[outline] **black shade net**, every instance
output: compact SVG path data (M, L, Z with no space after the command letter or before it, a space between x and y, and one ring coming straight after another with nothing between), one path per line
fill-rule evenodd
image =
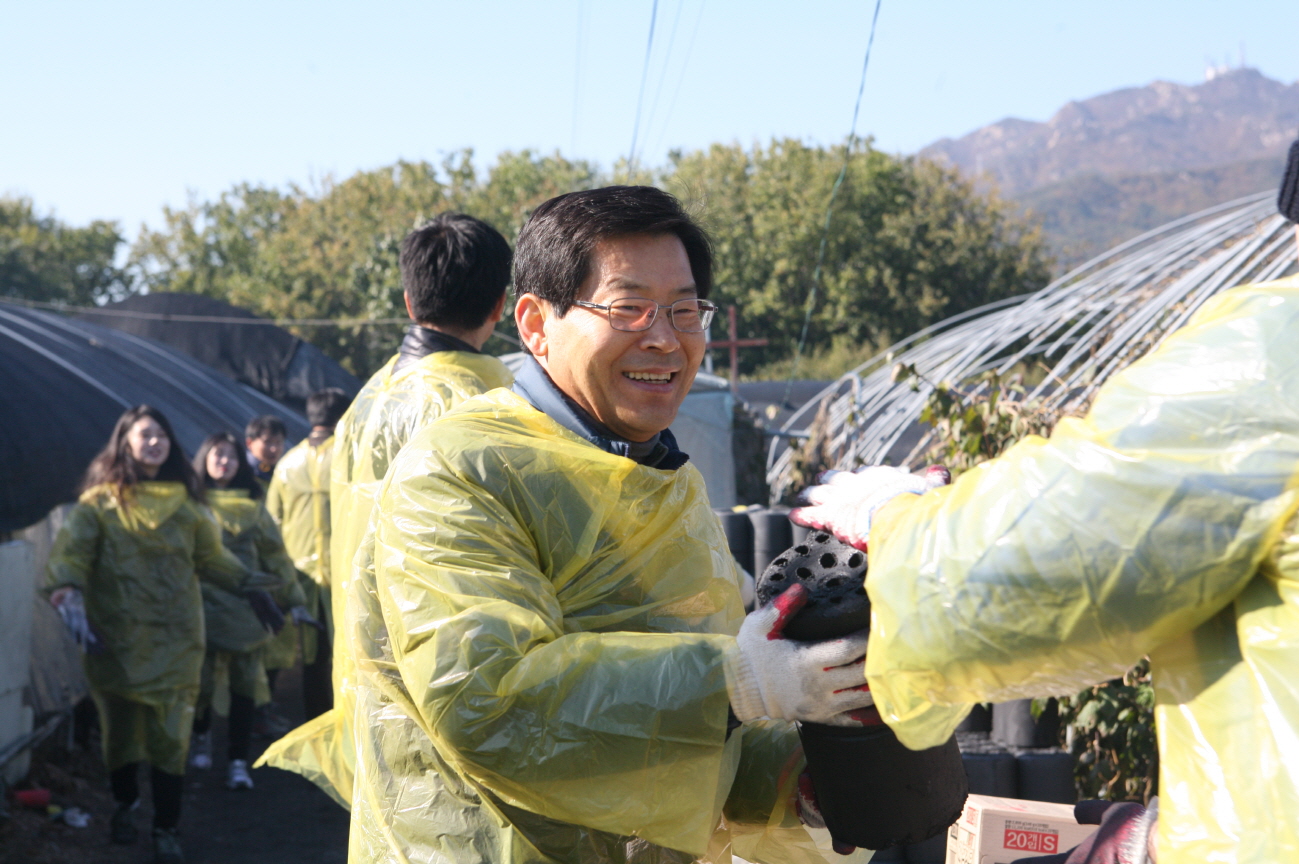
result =
M240 437L247 422L255 416L271 413L284 419L291 442L309 433L305 418L252 388L221 375L192 358L149 339L54 314L0 303L0 532L14 531L41 520L53 506L73 500L87 465L106 442L118 417L128 408L143 402L159 408L169 419L188 457L210 433L229 430Z
M131 297L104 307L102 311L79 312L79 319L160 342L197 360L229 378L248 385L298 411L304 411L306 398L313 392L334 386L354 397L363 383L322 352L284 329L264 323L241 324L235 321L199 321L162 318L155 316L195 316L262 321L251 312L207 296L183 293L153 293Z

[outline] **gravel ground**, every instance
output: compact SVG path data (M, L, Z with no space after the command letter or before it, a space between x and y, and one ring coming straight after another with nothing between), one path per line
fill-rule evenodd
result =
M216 765L211 771L188 771L180 833L189 864L345 864L347 856L348 814L312 784L293 774L269 768L252 771L255 789L235 792L225 788L225 725L220 717L213 725ZM151 817L147 791L137 819L142 834L136 846L113 846L106 836L113 806L104 769L95 748L65 748L66 736L60 729L37 755L29 779L32 785L50 789L56 805L81 808L92 815L91 825L80 830L51 820L43 813L11 807L11 819L0 823L0 864L142 864L153 859L148 829ZM277 710L295 721L301 721L300 670L291 670L281 674L276 693ZM270 741L254 738L254 759ZM147 770L141 778L147 790Z

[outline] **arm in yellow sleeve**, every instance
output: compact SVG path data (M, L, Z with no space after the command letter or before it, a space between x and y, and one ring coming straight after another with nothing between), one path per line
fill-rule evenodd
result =
M732 636L705 633L569 632L559 591L539 565L538 541L503 503L476 486L437 469L432 473L389 483L376 510L375 553L377 592L395 664L422 724L448 762L506 802L549 818L701 853L716 826L735 768L726 743L728 700L722 657L736 645ZM583 522L556 514L554 531Z
M285 609L306 604L305 596L296 571L286 550L278 527L264 507L259 512L255 528L255 543L259 561L267 578L266 590L270 591L278 604Z
M1143 655L1201 624L1230 602L1249 580L1296 505L1295 476L1299 454L1299 288L1274 285L1238 289L1214 299L1164 345L1106 383L1086 418L1061 420L1050 439L1028 438L997 459L964 474L954 485L918 496L902 496L881 510L872 529L867 585L874 609L866 672L877 706L905 744L918 748L942 743L973 702L1067 693L1121 674Z
M200 580L236 594L242 590L249 576L249 572L242 562L224 546L221 540L220 528L214 519L190 501L188 505L194 512L194 535L193 558L195 570Z
M77 504L69 512L55 540L47 567L45 589L47 593L62 587L74 587L84 592L92 569L99 553L100 541L100 524L98 515L93 507L87 504Z

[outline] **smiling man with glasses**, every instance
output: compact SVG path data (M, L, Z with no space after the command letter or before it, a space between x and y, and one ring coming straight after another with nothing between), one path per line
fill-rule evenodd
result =
M510 390L499 389L470 400L417 433L394 462L372 518L374 559L346 617L358 658L357 760L350 861L674 863L702 859L809 864L837 856L819 850L793 806L802 757L791 720L834 721L871 700L851 683L861 680L864 641L842 640L815 657L778 636L777 613L744 617L737 570L699 474L668 430L699 369L711 316L712 258L709 241L672 196L651 187L611 187L561 196L537 207L520 235L515 257L516 323L529 357Z

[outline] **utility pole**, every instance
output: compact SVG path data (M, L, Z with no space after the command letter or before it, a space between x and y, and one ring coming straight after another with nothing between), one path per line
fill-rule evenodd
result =
M728 322L728 339L708 342L706 349L723 348L729 349L729 377L732 393L738 397L738 349L749 347L765 347L768 343L768 339L739 339L737 329L737 311L735 305L727 308Z

